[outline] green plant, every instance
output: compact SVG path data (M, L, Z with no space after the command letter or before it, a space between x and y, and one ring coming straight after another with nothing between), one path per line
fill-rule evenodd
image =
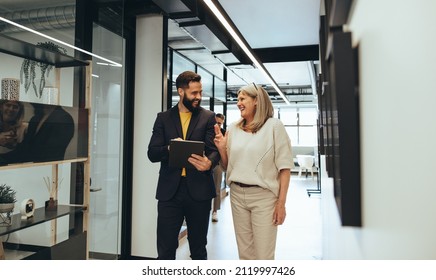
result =
M38 62L33 60L28 59L24 59L21 67L20 74L20 78L22 85L24 80L25 93L27 93L31 85L37 97L41 98L43 89L44 89L46 82L45 77L48 76L53 66L42 62ZM51 51L66 54L66 49L55 44L51 42L38 42L37 46ZM36 73L36 67L40 67L40 81L38 88L35 83Z
M7 184L1 184L0 187L0 203L15 203L16 201L16 191L14 191L11 187L6 185Z

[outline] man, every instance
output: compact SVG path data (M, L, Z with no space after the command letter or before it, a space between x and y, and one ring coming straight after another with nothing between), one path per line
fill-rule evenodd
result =
M202 92L201 76L191 71L185 71L176 78L176 86L179 96L179 101L177 105L165 112L158 113L154 124L153 131L148 148L148 156L151 162L161 162L156 195L158 202L157 240L158 259L175 259L179 233L184 219L186 221L191 258L195 260L207 260L206 244L212 198L216 196L212 172L213 168L218 164L220 157L213 141L215 136L214 127L216 121L213 112L200 107ZM205 143L204 156L192 155L188 161L196 168L177 168L169 166L169 144L172 139L181 139L201 141Z
M214 169L214 180L216 191L216 196L213 200L212 221L213 222L218 222L218 216L217 212L220 208L221 200L221 192L222 180L223 170L221 166L217 165ZM222 127L224 123L225 119L225 117L222 113L217 113L215 117L217 125L219 126L221 131L224 136L225 131Z

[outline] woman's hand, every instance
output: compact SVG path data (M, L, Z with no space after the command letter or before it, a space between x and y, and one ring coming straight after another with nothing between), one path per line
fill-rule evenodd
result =
M225 151L227 144L227 132L223 135L218 124L215 124L214 128L215 132L215 135L214 142L219 151Z
M0 135L0 146L3 146L11 149L15 147L17 143L17 138L16 134L12 131L8 131L6 132L1 132Z
M286 210L285 206L283 202L278 201L277 203L276 201L275 209L273 215L273 221L274 225L281 225L284 223L286 215Z
M228 159L227 152L227 141L228 131L225 132L225 135L222 134L219 124L215 124L214 128L215 132L215 136L214 141L215 145L217 148L221 158L220 161L221 165L225 171L226 170L227 170Z

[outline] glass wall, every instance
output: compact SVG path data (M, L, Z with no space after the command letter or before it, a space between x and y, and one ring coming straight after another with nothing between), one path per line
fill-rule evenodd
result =
M176 89L175 85L175 81L178 75L183 72L188 70L193 71L201 75L202 79L202 83L203 93L201 104L202 107L216 111L218 109L222 112L224 111L225 98L226 82L218 78L200 66L196 64L176 51L170 49L170 55L167 57L172 58L172 63L168 69L172 69L171 79L170 80L172 87L172 106L176 105L179 100L179 96ZM213 98L217 93L220 99ZM219 106L220 107L215 109L215 106ZM212 104L214 104L214 108L212 108ZM214 83L218 80L217 84ZM224 99L222 98L224 95Z
M179 100L179 97L175 84L176 79L179 74L185 71L196 71L196 66L194 63L175 51L174 51L169 50L173 53L167 57L171 58L172 56L172 63L170 68L168 69L172 69L172 73L170 81L171 82L172 94L172 102L171 106L173 106L177 104Z

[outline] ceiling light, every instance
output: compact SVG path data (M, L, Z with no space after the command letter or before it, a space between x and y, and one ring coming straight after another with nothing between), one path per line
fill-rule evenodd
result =
M218 19L245 53L250 59L252 62L261 72L271 84L278 93L289 106L290 104L289 100L286 97L263 65L257 59L250 50L249 48L242 40L230 24L219 10L215 5L212 0L203 0L204 2Z
M37 31L17 23L9 20L0 16L0 20L30 32L40 36L58 43L84 53L96 58L100 59L109 63L113 66L122 67L122 64L115 62L100 56L77 47L65 42Z

